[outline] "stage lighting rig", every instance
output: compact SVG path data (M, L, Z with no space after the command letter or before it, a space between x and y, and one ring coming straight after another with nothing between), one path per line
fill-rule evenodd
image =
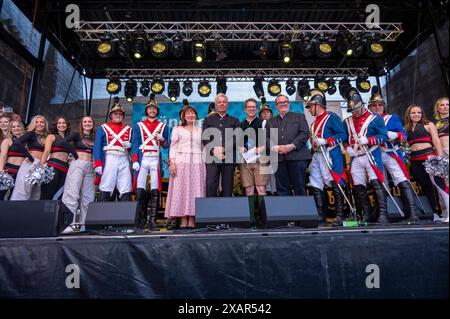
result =
M128 35L123 35L119 37L117 51L120 56L126 58L129 56L129 51L128 53L129 45L129 40Z
M198 63L202 63L205 57L206 48L205 39L200 36L196 36L193 40L193 47L192 45L194 60Z
M154 78L151 84L151 91L155 94L162 94L165 88L165 86L164 81L160 78Z
M217 94L221 93L226 94L227 90L227 84L226 86L227 81L225 77L221 76L219 78L218 76L216 80L217 82L217 86L216 88Z
M179 82L175 80L171 80L168 84L168 93L169 99L173 102L175 102L179 96L180 94L180 86Z
M286 82L286 90L287 94L291 96L292 95L296 92L296 89L294 81L292 79L288 79Z
M339 92L342 97L346 100L347 100L347 91L352 87L349 80L345 77L344 78L340 80L339 85Z
M371 84L369 80L368 81L368 76L364 75L359 75L356 80L356 86L359 92L360 91L362 93L366 93L370 91L371 87Z
M283 63L287 64L291 62L292 60L293 52L293 48L292 44L291 39L289 36L285 36L283 40L280 44L279 48L279 52L282 59Z
M324 93L328 91L329 86L328 82L325 78L325 77L319 75L319 76L316 77L314 83L314 87L318 89Z
M183 54L184 49L184 45L182 36L178 33L173 37L172 42L172 55L177 58L181 57Z
M263 82L263 78L259 76L258 76L254 78L254 83L253 88L256 95L256 96L260 99L265 96L264 90L262 82Z
M147 97L150 92L149 83L149 81L145 79L141 82L140 92L142 96Z
M307 100L309 95L310 87L308 79L302 79L298 82L297 87L298 93L301 98L306 101Z
M165 37L160 33L158 33L153 39L153 40L150 45L150 50L152 54L155 58L161 58L166 56L168 51L168 43Z
M136 97L137 89L137 84L135 80L131 79L130 79L126 81L125 88L125 97L128 103L132 102L135 97Z
M384 46L382 42L380 42L380 37L374 34L372 35L367 36L366 41L366 48L367 54L369 57L376 58L382 56L384 53Z
M113 49L114 47L110 37L108 34L104 34L100 39L100 42L97 43L97 47L96 47L98 55L103 58L107 58L112 56L114 52Z
M314 47L309 34L302 36L300 44L300 52L302 56L308 58L312 56L314 52Z
M184 81L182 91L184 95L189 96L192 94L193 90L193 86L192 81L191 81L188 79Z
M327 93L330 95L332 95L336 93L337 89L337 88L335 84L335 80L332 78L330 78L327 80L328 84L328 89Z
M327 36L323 35L321 35L314 41L315 43L315 52L318 57L323 58L327 58L331 56L333 52L333 45L332 43Z
M267 90L271 96L276 96L280 94L281 92L281 86L277 80L273 79L269 81Z
M131 48L132 55L134 59L138 60L143 58L145 53L145 51L146 37L144 33L140 33L136 34L132 41Z
M198 92L201 97L207 97L210 95L211 91L211 86L209 82L210 81L205 80L201 80L198 86Z
M109 81L107 82L106 89L109 94L117 94L120 92L121 88L121 83L118 77L111 77Z

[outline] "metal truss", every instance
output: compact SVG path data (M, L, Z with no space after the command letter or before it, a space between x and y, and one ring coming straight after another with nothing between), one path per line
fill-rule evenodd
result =
M108 78L113 76L122 79L127 79L131 78L136 79L152 78L173 79L188 79L196 81L207 79L213 81L220 76L227 78L227 80L236 82L245 81L252 81L257 76L266 79L276 79L281 81L289 79L296 80L303 78L313 78L317 76L331 77L335 78L346 77L350 79L355 78L359 75L368 75L368 68L281 68L277 69L269 68L221 68L219 69L110 69L107 73Z
M74 30L79 36L82 41L99 41L100 37L105 33L110 34L113 39L117 39L121 35L128 33L139 32L144 32L150 37L159 33L165 35L169 41L179 32L182 36L184 41L190 41L196 36L200 35L207 41L221 40L226 41L278 41L282 39L287 35L291 36L292 41L300 41L300 34L308 34L315 35L324 34L330 36L335 35L340 31L348 30L352 35L371 34L379 36L381 41L395 41L403 31L400 23L379 23L378 27L370 28L365 23L337 22L304 23L300 22L131 22L80 21L80 28Z

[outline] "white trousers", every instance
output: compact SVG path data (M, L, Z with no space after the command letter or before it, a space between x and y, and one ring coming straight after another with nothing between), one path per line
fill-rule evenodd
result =
M150 179L151 189L159 189L158 175L158 171L159 157L153 157L150 156L146 157L142 157L142 160L140 164L140 167L137 179L137 183L136 187L146 189L147 176L150 174Z
M31 171L35 169L35 164L27 159L25 159L20 166L17 175L14 188L11 196L10 200L40 200L40 185L31 185L26 182L26 176Z
M101 181L99 186L99 190L105 192L109 192L112 194L116 186L121 196L122 194L131 192L132 186L129 157L125 155L107 154L105 156L105 165L103 168L103 173L101 177Z
M395 187L396 186L400 183L404 181L407 181L407 178L399 165L397 161L384 151L382 151L382 162L385 169L385 174L388 172L391 176L391 177Z
M322 153L314 152L310 166L310 182L311 186L322 190L326 185L330 186L333 178L329 170L325 160Z
M354 157L351 163L351 170L350 170L354 185L362 185L366 186L367 176L369 180L378 179L366 155L359 156Z
M84 226L89 203L93 202L95 197L95 190L94 186L95 174L94 174L92 162L79 159L71 162L69 168L66 178L64 187L64 191L62 199L63 202L75 216L78 207L80 207L80 224Z

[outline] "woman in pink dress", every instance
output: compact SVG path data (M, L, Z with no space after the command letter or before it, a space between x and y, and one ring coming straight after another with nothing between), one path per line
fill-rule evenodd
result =
M181 218L181 228L191 228L195 227L195 198L200 197L205 197L206 191L205 180L206 182L206 171L202 148L202 129L195 124L199 115L193 106L185 106L181 114L181 125L174 128L172 132L169 155L170 163L170 176L168 193L165 213L165 217L170 218Z

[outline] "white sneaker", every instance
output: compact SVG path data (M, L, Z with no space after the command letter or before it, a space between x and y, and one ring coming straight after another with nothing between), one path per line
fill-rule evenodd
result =
M72 224L74 225L69 225L67 228L62 231L62 234L69 234L74 232L78 230L77 229L76 225Z

